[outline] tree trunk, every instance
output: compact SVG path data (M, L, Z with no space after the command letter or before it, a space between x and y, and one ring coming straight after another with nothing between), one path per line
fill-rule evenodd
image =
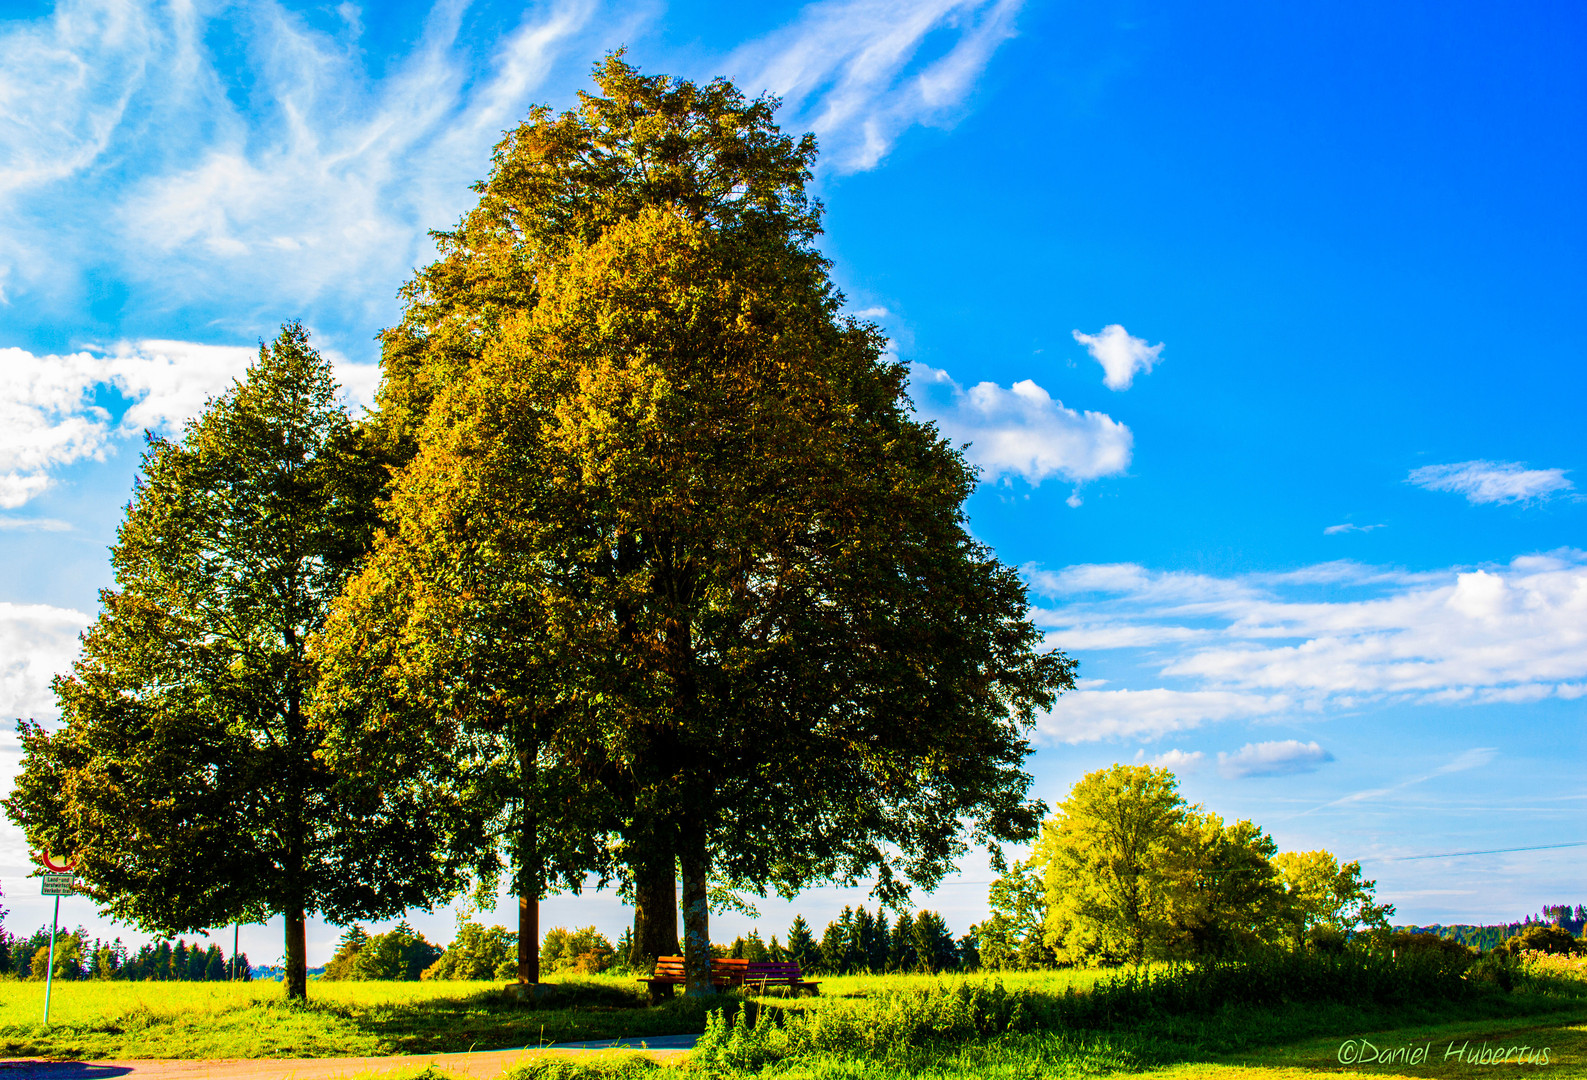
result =
M534 785L536 774L535 741L531 739L528 746L520 748L520 780L522 787L522 814L518 850L520 891L517 953L519 985L538 984L540 976L540 942L538 908L542 874L537 833L537 816L534 810Z
M635 915L632 954L629 961L634 968L649 971L658 957L678 955L680 951L677 924L678 907L676 859L669 850L664 858L651 859L633 867Z
M712 977L713 956L710 942L708 890L709 859L702 837L685 837L681 857L683 883L682 912L684 928L685 992L687 996L711 995L716 992Z
M306 1001L307 966L306 961L306 919L300 903L285 913L285 988L287 1000Z
M519 919L517 956L518 964L518 983L523 984L534 984L539 982L540 966L538 898L523 895L519 900Z

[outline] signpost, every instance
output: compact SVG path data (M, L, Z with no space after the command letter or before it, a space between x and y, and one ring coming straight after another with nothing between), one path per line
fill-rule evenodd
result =
M55 897L50 939L43 1020L43 1025L48 1026L60 900L61 895L72 895L75 891L74 861L65 858L57 859L46 850L39 861L46 870L42 880L42 895Z

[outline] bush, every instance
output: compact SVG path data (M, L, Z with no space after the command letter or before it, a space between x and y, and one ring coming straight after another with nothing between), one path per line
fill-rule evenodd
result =
M809 1011L762 1011L757 1023L749 1012L736 1019L721 1013L711 1015L691 1060L705 1066L754 1070L781 1058L833 1054L879 1056L908 1053L933 1044L950 1044L1021 1031L1131 1028L1169 1016L1211 1014L1225 1007L1273 1007L1299 1002L1336 1002L1401 1006L1439 997L1459 1000L1474 991L1462 976L1471 959L1436 949L1397 956L1352 947L1339 954L1275 949L1251 955L1242 962L1124 972L1082 994L1069 989L1060 995L1025 989L1010 992L1000 982L939 984L928 989L900 990L857 1001L835 1001Z
M1539 952L1552 955L1572 956L1587 953L1587 945L1562 927L1537 925L1529 928L1518 936L1510 938L1498 947L1512 956L1518 956L1525 952Z
M571 971L581 974L598 974L611 967L616 957L615 951L609 940L592 926L570 930L560 927L554 928L546 934L540 956L542 970L550 972Z
M459 922L457 934L453 942L420 976L427 980L482 980L515 978L517 973L516 950L517 935L498 925L487 928L466 918Z

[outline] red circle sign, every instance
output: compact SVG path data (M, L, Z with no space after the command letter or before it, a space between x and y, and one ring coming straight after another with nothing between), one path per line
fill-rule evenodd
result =
M65 857L57 858L46 849L42 854L40 861L45 869L53 873L69 873L75 868L75 861Z

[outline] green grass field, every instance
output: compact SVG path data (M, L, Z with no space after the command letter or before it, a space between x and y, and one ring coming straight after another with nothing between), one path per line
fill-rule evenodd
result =
M1487 983L1421 999L1414 993L1357 1001L1342 997L1238 1003L1201 1009L1172 988L1120 995L1107 972L1065 971L952 977L858 976L824 979L820 998L684 1001L648 1009L635 980L617 977L571 979L533 1009L505 999L496 983L311 983L308 1006L285 1005L279 984L65 983L55 987L50 1028L38 1024L44 990L38 983L0 982L0 1056L69 1059L353 1056L486 1050L575 1040L701 1032L707 1028L708 1008L727 1005L735 1020L717 1020L690 1064L673 1068L628 1055L585 1061L549 1061L515 1070L516 1080L697 1076L773 1080L940 1080L1128 1075L1175 1080L1279 1080L1326 1075L1452 1078L1483 1075L1497 1067L1449 1055L1450 1046L1550 1049L1548 1064L1506 1064L1506 1069L1552 1077L1587 1077L1587 982L1573 973L1521 981L1511 993ZM1125 1013L1086 1014L1085 1002L1111 996L1130 1007ZM1426 1061L1369 1060L1400 1047L1425 1048Z

